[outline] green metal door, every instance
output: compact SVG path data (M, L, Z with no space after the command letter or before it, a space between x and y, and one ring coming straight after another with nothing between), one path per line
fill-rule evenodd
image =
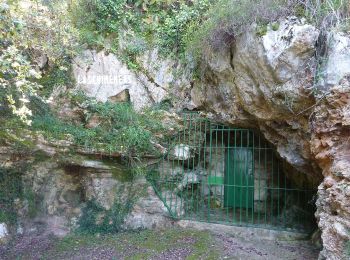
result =
M254 202L254 184L253 161L252 148L238 148L228 148L226 152L225 173L224 200L225 207L242 208L253 208Z

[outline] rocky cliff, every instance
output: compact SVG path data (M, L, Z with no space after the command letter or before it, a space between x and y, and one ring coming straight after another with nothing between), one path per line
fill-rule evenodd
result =
M170 102L172 112L187 109L200 111L211 119L229 126L249 127L258 130L276 149L279 156L284 162L285 171L301 185L318 189L316 218L321 232L323 248L319 258L334 259L346 259L350 245L350 89L350 35L336 32L321 33L313 26L293 16L280 22L278 28L269 25L265 35L258 34L254 24L231 44L205 53L200 63L200 77L195 79L186 71L190 64L183 65L174 60L161 58L155 49L137 57L140 69L135 71L127 68L115 55L88 50L74 61L73 70L78 89L101 101L131 101L137 110L165 101ZM113 177L116 169L95 158L68 156L63 160L52 156L66 151L64 147L59 150L55 147L41 144L38 149L45 151L47 158L31 169L27 175L26 183L34 187L36 193L44 197L44 212L50 216L51 227L72 225L81 212L81 204L92 198L96 199L106 210L110 210L114 202L117 189L130 190L129 183ZM136 184L144 189L126 219L126 225L135 228L166 226L170 223L166 216L166 210L151 188L142 179ZM174 123L174 117L167 117L167 123Z
M350 146L349 140L350 136L349 120L350 108L349 89L350 36L345 34L334 32L320 33L316 28L302 20L292 17L280 22L279 27L268 26L266 35L259 35L255 25L234 40L232 46L226 46L206 53L202 60L200 69L201 75L200 79L165 77L174 67L172 61L164 62L155 53L140 58L143 70L142 75L147 74L149 81L167 92L163 95L163 99L172 99L174 106L180 110L184 108L200 110L208 117L227 125L251 127L260 131L276 148L279 155L286 163L284 169L301 182L310 187L318 187L317 210L316 216L322 235L323 249L319 258L336 259L344 259L348 253L350 234L349 182ZM157 66L149 60L159 60ZM137 82L129 82L135 86Z
M349 215L350 211L349 204L349 139L350 135L349 120L350 102L349 98L350 48L350 36L341 33L329 32L321 37L317 29L295 18L291 18L282 22L277 30L268 29L267 34L261 37L256 34L254 28L237 38L232 46L207 55L202 66L204 71L203 79L195 83L191 93L191 98L197 107L213 114L215 118L227 124L248 126L259 129L276 148L278 153L287 163L296 176L313 186L318 186L317 211L316 215L322 234L323 249L320 256L329 259L345 259L348 251L350 234ZM319 49L323 49L322 63L317 56Z

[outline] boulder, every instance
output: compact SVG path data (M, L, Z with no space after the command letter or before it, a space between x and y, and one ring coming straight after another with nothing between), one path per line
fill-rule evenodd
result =
M167 214L170 215L170 214L175 217L177 217L177 218L185 215L185 204L184 200L173 192L171 191L164 191L162 194L163 199L165 199L165 203L167 206Z
M2 242L6 242L8 238L9 234L7 226L5 223L0 223L0 243Z
M177 192L179 192L187 187L192 186L194 184L199 184L200 182L200 180L198 176L195 172L185 172L185 173L182 178L182 179L175 190Z
M175 160L185 161L195 157L192 150L190 146L185 144L176 144L171 150L168 156L169 159L171 160Z
M146 187L146 195L139 198L135 204L132 210L126 218L124 224L124 228L129 229L135 230L140 229L164 228L169 226L171 222L168 215L167 209L164 204L156 194L151 186Z
M327 37L327 46L328 56L326 60L325 64L320 73L321 77L320 88L324 91L328 91L330 87L339 84L340 80L345 76L350 74L350 38L347 34L336 32L338 33L329 33Z

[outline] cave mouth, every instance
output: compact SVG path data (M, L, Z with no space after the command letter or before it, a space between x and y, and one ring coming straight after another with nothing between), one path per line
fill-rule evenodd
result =
M273 147L257 130L229 127L212 122L207 119L200 117L198 113L183 113L184 128L173 138L168 142L168 154L150 171L150 180L172 217L182 219L231 225L253 227L310 233L317 227L314 215L315 209L314 199L317 191L309 188L307 184L294 179L292 172L286 170L285 163L278 155Z

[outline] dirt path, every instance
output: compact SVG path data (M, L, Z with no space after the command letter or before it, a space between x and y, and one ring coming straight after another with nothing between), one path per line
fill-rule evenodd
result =
M88 259L104 260L125 259L154 259L158 260L187 259L290 259L305 259L309 260L316 259L319 251L306 241L288 242L284 241L269 241L253 240L247 241L242 238L225 235L217 235L204 231L177 229L176 228L163 231L144 231L128 233L122 233L114 235L72 235L63 239L59 239L46 234L39 234L21 237L6 246L0 246L0 259L69 259L73 260Z

